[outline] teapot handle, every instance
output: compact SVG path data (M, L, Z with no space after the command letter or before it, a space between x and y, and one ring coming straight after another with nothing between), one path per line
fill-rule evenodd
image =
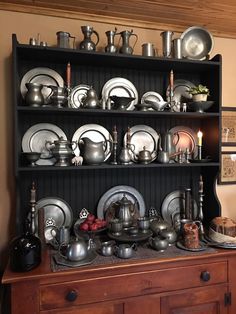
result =
M59 255L65 259L68 259L66 255L63 254L61 250L64 245L68 246L67 245L66 243L62 242L59 246L58 251Z
M131 246L131 248L135 251L137 251L138 248L137 243L133 243Z
M45 146L48 151L51 151L51 148L53 144L53 142L46 140L45 142Z
M99 39L99 35L97 31L93 30L93 34L94 32L97 38L97 43L96 41L95 45L96 47L98 43L100 38Z
M179 133L177 132L173 134L175 135L173 136L177 137L177 141L174 143L175 147L178 143L180 139Z

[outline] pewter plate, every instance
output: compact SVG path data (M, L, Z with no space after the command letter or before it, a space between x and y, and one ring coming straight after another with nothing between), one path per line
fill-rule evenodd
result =
M170 225L174 225L177 226L177 221L175 221L180 219L180 212L184 211L185 205L185 195L184 191L178 190L177 190L168 194L164 199L162 203L161 210L161 214L164 220L170 224ZM194 200L193 220L194 219L196 218L198 213L198 209L196 201Z
M199 243L200 246L197 248L189 248L185 247L183 243L180 241L179 240L176 244L177 247L183 250L194 252L196 252L203 251L207 249L207 246L202 242Z
M193 153L194 158L196 158L198 154L197 149L196 142L197 144L197 136L195 132L190 128L183 126L177 126L172 128L168 131L171 132L174 136L175 134L174 140L174 142L175 144L177 140L176 149L177 152L179 148L180 149L183 151L187 151L186 150L187 147L192 155ZM179 140L178 139L178 137L179 135Z
M187 102L192 99L192 96L188 91L190 88L195 87L195 84L187 80L182 79L178 79L174 81L173 92L173 100L178 103L182 103ZM170 96L169 98L170 92L170 86L168 86L166 93L167 101L170 101ZM177 108L177 107L178 106L174 107Z
M156 131L152 128L146 125L137 125L130 128L131 139L130 141L133 146L134 144L134 153L131 153L131 157L132 161L136 162L137 161L135 157L135 155L137 156L139 152L143 150L143 149L145 145L146 150L150 151L152 157L152 161L156 159L157 153L157 148L158 144L159 136ZM126 145L127 141L127 133L126 133L123 140L124 142L124 146Z
M138 103L138 94L137 90L133 84L133 83L128 80L124 78L119 77L115 77L107 81L104 85L102 89L102 99L106 101L108 100L110 96L130 97L136 98L135 99L131 101L129 106L125 109L128 110L134 110L134 106Z
M60 255L58 252L54 255L53 256L56 263L56 264L64 266L72 267L76 267L88 265L92 263L95 259L97 256L96 252L93 250L89 250L87 255L83 260L79 261L70 261Z
M146 240L153 235L153 232L151 230L147 230L147 232L146 233L140 232L136 233L138 234L132 235L128 234L128 232L124 231L119 235L116 235L110 232L108 232L108 236L112 239L122 242L138 242Z
M47 150L45 145L46 141L50 141L53 142L61 137L62 137L66 140L68 139L67 138L64 132L57 126L53 124L47 123L40 123L32 126L26 131L22 139L22 148L23 152L41 152L41 154L40 158L42 159L47 158L51 158L52 156L51 151Z
M76 130L72 138L72 141L74 141L79 144L80 139L87 137L91 140L96 143L108 140L112 141L112 137L108 131L107 129L100 125L96 124L85 124ZM111 145L108 141L106 144L105 153L105 161L110 157L111 153ZM75 155L78 156L80 155L80 151L79 146L78 144L76 148L74 151Z
M138 216L141 217L145 216L145 213L146 209L144 200L142 195L134 188L130 186L122 185L117 185L119 186L115 186L104 193L100 199L98 203L97 210L97 214L98 218L104 219L107 218L106 211L111 209L112 205L121 200L124 195L124 193L128 200L135 204L135 211L139 212L138 213ZM133 214L136 215L136 212Z
M196 60L204 60L211 52L213 48L214 42L213 43L213 38L210 32L204 28L196 26L192 26L184 31L181 36L182 42L182 54L184 58Z
M64 87L64 81L60 74L52 69L44 67L38 67L30 70L24 75L21 81L20 88L21 93L23 98L25 98L25 94L27 93L27 89L25 85L27 83L35 83L45 85L51 85L55 86ZM45 104L48 104L50 100L50 95L52 94L52 90L50 88L44 87L42 89L42 93L44 97L44 100Z
M71 92L70 97L70 101L68 103L69 107L74 108L78 108L82 107L82 103L83 99L87 94L87 92L90 88L90 86L89 85L81 84L79 85L74 87Z

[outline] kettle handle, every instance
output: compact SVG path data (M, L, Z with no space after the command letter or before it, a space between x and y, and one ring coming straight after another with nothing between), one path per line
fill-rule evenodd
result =
M136 39L133 45L133 50L138 40L138 35L133 33L129 36L132 37L130 36L135 36L136 38Z
M67 256L65 255L61 252L62 246L66 245L67 247L67 243L63 242L59 245L58 250L58 252L61 257L63 257L63 258L68 260Z
M174 143L175 147L178 143L180 139L179 133L177 132L175 132L174 135L174 137L177 137L177 141Z
M93 30L93 34L94 32L97 38L97 43L96 41L95 45L96 47L99 41L100 40L99 35L97 31Z

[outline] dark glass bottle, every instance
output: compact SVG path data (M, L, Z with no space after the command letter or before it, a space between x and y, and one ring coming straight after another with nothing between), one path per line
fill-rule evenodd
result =
M41 260L41 243L40 239L31 233L27 230L22 236L16 238L11 242L10 249L10 267L12 271L18 272L22 272L29 271L36 267L40 264Z

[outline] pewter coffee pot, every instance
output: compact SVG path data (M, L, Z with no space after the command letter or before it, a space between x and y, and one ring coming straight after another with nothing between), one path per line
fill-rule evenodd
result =
M57 37L57 46L61 48L73 48L74 50L75 46L75 37L70 35L70 33L62 31L59 31L56 33ZM71 45L70 38L74 40L73 41Z
M178 144L179 138L179 134L177 133L166 132L162 138L162 147L164 151L168 152L169 155L172 155L176 153L176 145ZM174 140L177 135L177 139L175 142Z
M132 54L133 52L133 50L137 42L138 38L138 36L132 32L134 31L132 30L130 31L126 30L119 33L121 36L122 41L122 45L119 50L120 53L127 54ZM134 36L136 39L133 45L133 47L131 47L129 41L132 36Z
M117 51L117 48L114 43L115 36L118 35L117 30L117 29L116 27L114 31L112 30L108 31L105 33L107 37L107 41L108 43L106 47L105 48L105 52L114 53L118 52Z
M91 50L95 51L96 49L96 47L99 41L99 36L97 32L92 28L94 27L88 26L81 26L82 34L83 32L84 37L83 42L82 40L79 46L79 48L82 50L86 50L91 51ZM95 42L92 41L91 37L94 33L95 34L97 38L97 41Z
M133 203L129 200L128 199L124 194L121 200L116 203L119 205L118 210L118 215L119 219L123 222L123 226L126 227L128 227L132 225L133 221L132 213L133 209Z

